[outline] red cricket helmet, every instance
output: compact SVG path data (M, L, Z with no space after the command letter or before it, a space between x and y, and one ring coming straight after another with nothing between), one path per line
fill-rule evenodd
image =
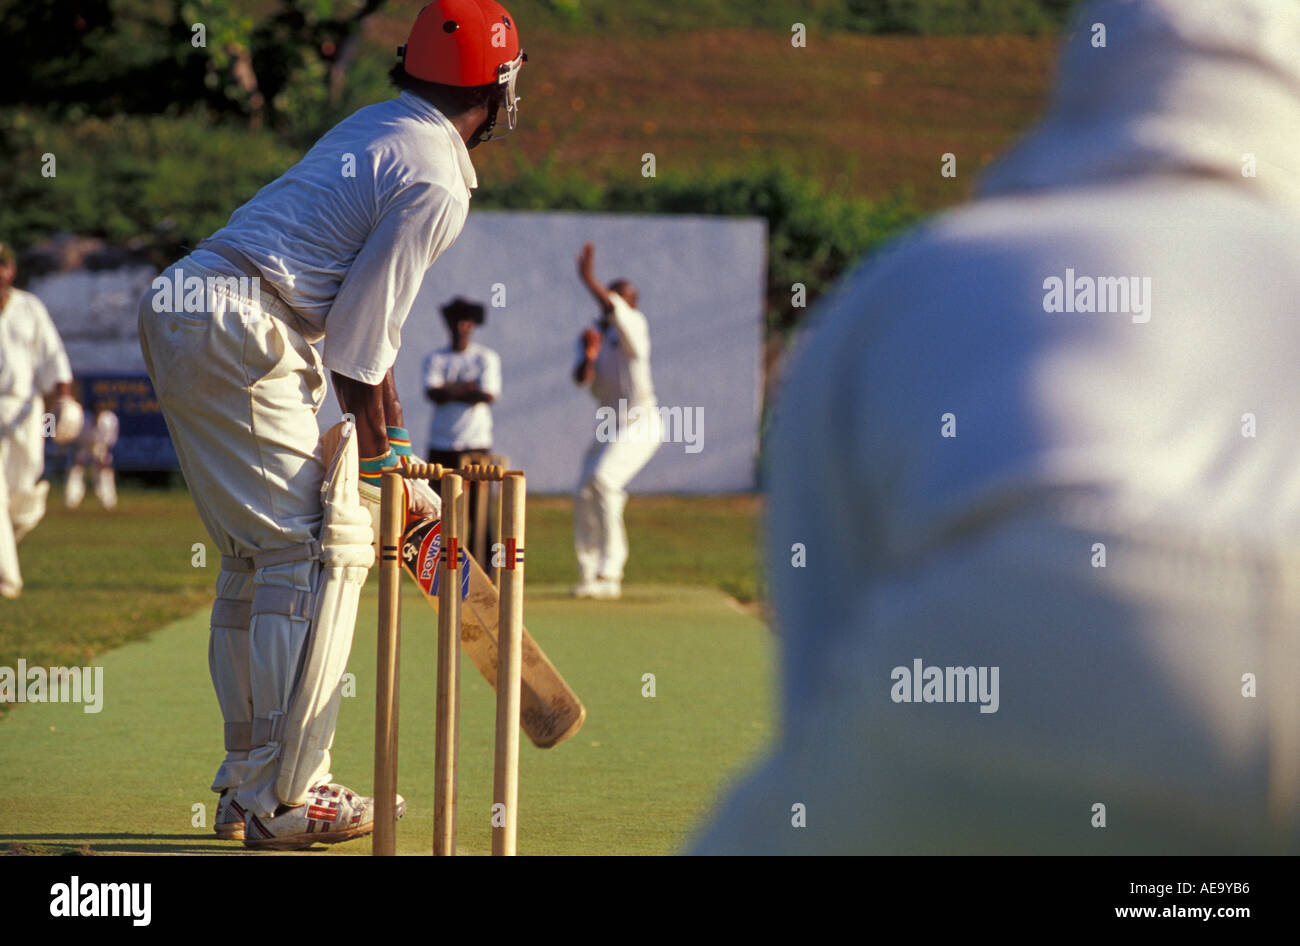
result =
M420 10L407 42L399 51L406 73L416 79L452 86L467 87L496 84L502 87L509 128L513 130L516 124L518 99L514 92L517 75L527 57L522 51L514 18L505 8L492 0L435 0Z

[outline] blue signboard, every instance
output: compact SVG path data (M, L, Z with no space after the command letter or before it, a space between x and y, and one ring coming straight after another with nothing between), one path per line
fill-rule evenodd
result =
M113 450L114 466L118 471L167 471L179 469L179 464L149 376L142 374L87 374L77 378L78 398L85 410L87 423L92 423L96 408L107 408L117 415L119 422L119 439Z

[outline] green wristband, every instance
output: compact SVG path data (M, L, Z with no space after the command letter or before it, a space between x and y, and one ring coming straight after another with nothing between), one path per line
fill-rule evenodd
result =
M383 455L378 457L361 459L359 466L360 478L362 482L378 486L384 472L397 466L398 460L391 449Z
M399 461L413 458L409 432L403 427L388 426L387 431L387 437L392 453L398 457Z

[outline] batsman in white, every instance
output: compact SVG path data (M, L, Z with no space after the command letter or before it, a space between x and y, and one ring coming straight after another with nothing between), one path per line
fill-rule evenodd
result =
M1042 125L987 174L976 202L937 219L877 256L822 306L783 387L771 440L768 552L783 649L782 741L770 760L728 800L698 846L702 853L1300 853L1300 412L1300 319L1300 3L1290 0L1108 0L1084 4L1064 48L1054 104Z
M160 276L140 304L140 332L145 358L197 509L223 558L211 623L210 669L225 722L225 757L211 787L220 794L215 831L257 849L295 849L359 837L373 828L373 801L331 781L330 753L361 586L372 563L381 473L403 461L388 440L410 449L391 373L405 321L426 270L460 234L477 180L468 150L493 137L501 108L512 130L517 119L516 79L524 61L513 16L493 0L439 0L422 8L391 75L400 96L361 110L328 132L301 161L233 214L228 224ZM320 438L316 418L327 388L327 369L348 417ZM440 503L424 482L408 481L408 516L437 515Z
M44 516L49 483L42 479L46 428L43 397L55 398L54 439L60 443L69 443L80 433L84 417L80 407L71 394L72 373L61 339L44 305L34 294L15 288L16 258L9 245L0 242L0 597L17 598L24 586L17 553L17 543L37 525Z

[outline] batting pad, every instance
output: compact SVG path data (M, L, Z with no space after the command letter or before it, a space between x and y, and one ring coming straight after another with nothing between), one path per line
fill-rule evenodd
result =
M328 468L322 487L323 520L319 540L311 545L256 555L257 576L252 609L254 663L276 680L294 680L287 699L271 702L281 708L253 721L251 767L257 769L275 759L277 770L273 788L280 804L302 804L311 786L329 777L330 754L341 697L341 681L350 652L361 589L374 558L370 517L361 505L358 490L358 455L353 423L344 420L321 437L321 449ZM290 653L300 653L294 676L276 674L289 668L267 666ZM269 813L276 805L259 790L256 799L241 799ZM301 649L274 643L289 643L302 633L307 622ZM269 660L257 660L262 641L267 643Z

